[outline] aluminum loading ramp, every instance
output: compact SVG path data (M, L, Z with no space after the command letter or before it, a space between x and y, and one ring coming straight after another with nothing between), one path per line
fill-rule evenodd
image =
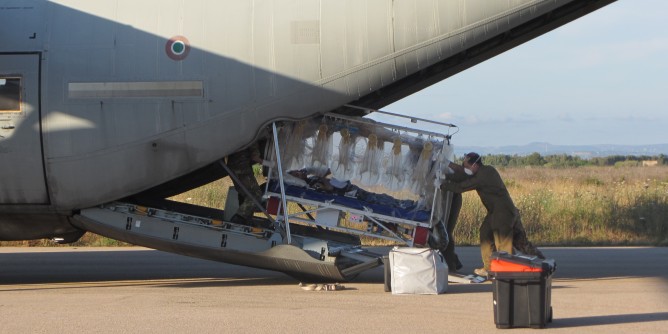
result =
M303 282L340 282L347 281L357 276L360 272L382 265L382 256L360 248L358 240L335 232L293 225L291 244L285 244L280 234L271 229L257 228L225 222L221 220L128 203L116 202L82 210L79 214L74 216L74 224L80 228L115 239L138 245L178 254L233 264L283 272Z
M305 226L293 225L293 245L283 244L280 234L270 229L257 228L225 222L215 219L128 203L117 202L83 210L80 214L75 216L75 225L86 230L130 243L177 254L233 264L283 272L303 282L344 282L355 278L359 273L382 265L386 265L386 290L388 282L386 256L361 248L359 240L347 235L321 229L315 229ZM449 273L449 282L468 284L485 282L485 278L479 276Z

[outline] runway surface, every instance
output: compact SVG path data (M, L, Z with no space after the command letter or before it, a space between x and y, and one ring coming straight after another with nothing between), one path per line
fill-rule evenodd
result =
M304 291L298 287L298 282L283 274L202 260L141 248L0 248L0 333L343 333L485 333L496 330L493 317L492 284L450 284L448 293L440 295L394 295L384 292L382 267L360 275L354 282L343 283L346 289L341 291ZM543 248L544 253L558 262L551 290L554 321L541 331L568 333L668 333L668 248ZM464 247L457 250L468 271L481 265L478 247ZM533 329L511 329L515 332L537 331Z

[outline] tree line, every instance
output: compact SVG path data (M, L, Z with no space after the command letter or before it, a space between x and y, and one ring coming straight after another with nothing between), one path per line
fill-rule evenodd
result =
M651 164L656 160L656 165L668 165L668 156L662 154L653 156L645 155L638 156L632 155L615 155L603 157L582 158L582 157L564 154L559 154L542 156L540 153L534 153L527 155L519 155L489 154L483 157L483 163L499 167L513 167L536 166L561 168L562 167L601 166L626 166L630 167L637 166L642 166L644 162Z

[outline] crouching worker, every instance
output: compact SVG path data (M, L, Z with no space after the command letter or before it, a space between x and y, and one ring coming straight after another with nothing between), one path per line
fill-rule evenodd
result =
M449 166L457 173L462 172L469 176L462 179L456 177L454 181L448 181L441 186L443 190L447 190L458 193L475 190L479 196L482 203L488 212L480 227L480 245L482 260L484 267L474 271L478 275L486 277L490 268L491 256L494 251L503 251L513 254L514 247L523 253L544 258L542 253L529 242L521 222L519 211L515 206L498 172L494 167L484 165L480 155L472 152L465 155L463 164L459 166L450 162Z

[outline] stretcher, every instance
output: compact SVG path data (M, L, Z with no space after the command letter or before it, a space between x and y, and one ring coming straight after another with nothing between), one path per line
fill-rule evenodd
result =
M294 221L351 234L393 241L407 246L425 246L427 241L428 232L431 227L430 212L425 210L406 210L395 207L389 207L374 203L367 203L357 199L339 195L321 193L315 190L286 185L286 201L291 209L287 219ZM281 195L275 185L266 192L267 204L267 212L277 215L279 220L284 219L280 202Z
M289 223L305 224L323 229L390 241L384 245L426 246L433 226L440 222L447 222L452 193L440 191L438 186L445 178L442 161L452 160L453 151L450 141L450 135L371 121L363 118L352 118L340 115L327 114L319 124L311 125L313 129L311 142L294 140L296 132L301 139L308 137L308 124L290 125L286 127L292 136L281 139L281 132L285 136L284 129L277 129L274 123L274 144L265 159L277 162L277 168L270 168L265 189L266 211L275 216L277 221L285 222L289 232ZM338 135L337 144L341 148L350 136L364 137L366 146L351 149L350 160L359 164L354 169L358 175L351 175L356 186L362 187L363 176L359 174L364 167L375 166L383 171L371 170L386 176L404 177L392 171L398 167L392 163L408 161L403 170L412 181L419 180L425 184L407 186L405 180L403 186L396 187L396 182L390 185L400 190L395 193L406 195L407 190L420 189L421 194L413 193L407 198L396 198L398 205L390 201L370 202L354 197L324 192L319 190L287 184L283 181L287 171L295 162L315 162L328 167L340 164L343 153L338 156L325 152L328 137L333 138L332 132ZM421 175L411 175L420 156L427 156L430 169ZM376 146L380 147L375 158L383 161L383 165L365 160L368 156L361 157L360 153ZM289 152L298 150L305 152L298 145L308 146L310 157L302 157ZM377 181L371 188L376 189L380 186L391 186ZM403 206L411 198L415 199L413 206ZM386 199L390 196L384 191L379 196Z

